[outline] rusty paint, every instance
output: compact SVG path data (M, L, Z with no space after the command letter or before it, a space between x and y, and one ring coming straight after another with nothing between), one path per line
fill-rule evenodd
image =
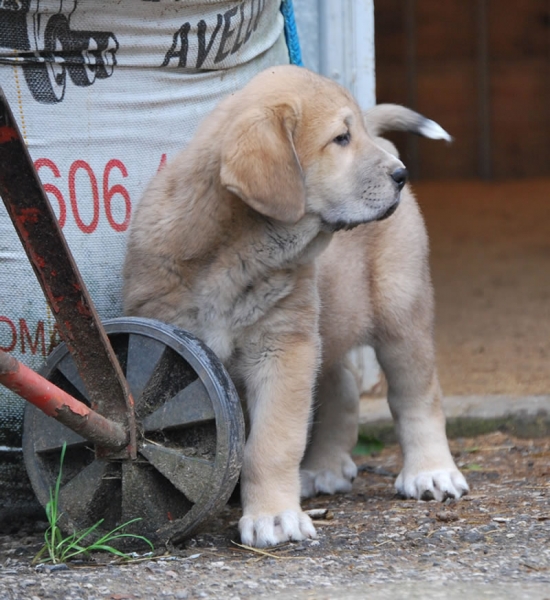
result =
M11 127L7 126L2 126L0 129L0 145L17 139L17 133L15 129Z
M49 295L51 296L47 296L48 303L53 313L57 314L60 312L62 303L64 298L63 296L59 296L57 297Z
M16 216L17 220L23 225L30 224L35 224L39 223L40 219L40 212L38 208L31 207L29 208L21 208Z
M35 257L35 261L38 266L40 266L41 269L45 268L46 264L46 262L42 257L36 256Z
M91 312L90 307L85 304L84 302L80 301L81 302L77 302L76 307L78 312L82 315L87 316L91 316Z

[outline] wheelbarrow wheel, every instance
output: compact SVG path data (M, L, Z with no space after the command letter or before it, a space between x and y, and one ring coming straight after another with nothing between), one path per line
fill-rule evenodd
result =
M59 499L60 526L67 531L81 531L103 520L98 530L108 531L132 519L139 518L127 531L158 541L178 542L191 535L226 504L238 480L244 444L244 421L238 397L232 382L219 360L202 342L188 333L154 320L135 318L122 318L105 322L104 327L128 382L134 399L138 436L138 456L136 460L118 460L98 457L91 443L32 405L27 405L24 419L23 448L26 467L37 498L45 507L58 478L62 447L66 442L66 453L61 473ZM89 406L88 396L66 344L61 344L51 353L41 375Z

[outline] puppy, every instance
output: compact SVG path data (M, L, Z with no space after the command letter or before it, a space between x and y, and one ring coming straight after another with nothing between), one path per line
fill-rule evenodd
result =
M130 231L124 269L124 304L126 314L161 319L194 333L212 348L228 369L247 406L249 426L241 478L243 514L239 526L242 542L259 547L316 536L314 526L300 507L300 496L348 490L357 472L350 455L356 440L359 393L345 362L346 352L359 344L372 344L388 379L390 403L405 461L395 486L404 496L416 498L461 497L468 489L449 452L434 361L432 292L427 262L428 244L423 222L414 199L405 186L407 173L391 145L377 136L385 127L409 129L435 138L447 135L438 125L402 107L380 106L363 116L352 96L336 83L296 66L279 66L260 73L246 87L221 102L199 128L191 143L154 177L137 208ZM316 411L310 433L309 424L316 390Z

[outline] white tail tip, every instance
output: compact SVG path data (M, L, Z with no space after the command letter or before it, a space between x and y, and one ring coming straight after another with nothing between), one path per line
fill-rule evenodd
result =
M452 142L453 138L439 125L434 121L430 119L425 119L419 127L419 133L425 137L432 139L442 139L448 142Z

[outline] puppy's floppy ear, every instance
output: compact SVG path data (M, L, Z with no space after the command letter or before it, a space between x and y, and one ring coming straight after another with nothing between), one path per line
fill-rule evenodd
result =
M221 184L235 194L255 210L268 217L288 223L295 223L304 215L306 204L305 184L302 171L293 142L293 133L297 123L298 115L296 109L287 104L270 107L257 107L246 110L237 117L227 133L221 152Z

